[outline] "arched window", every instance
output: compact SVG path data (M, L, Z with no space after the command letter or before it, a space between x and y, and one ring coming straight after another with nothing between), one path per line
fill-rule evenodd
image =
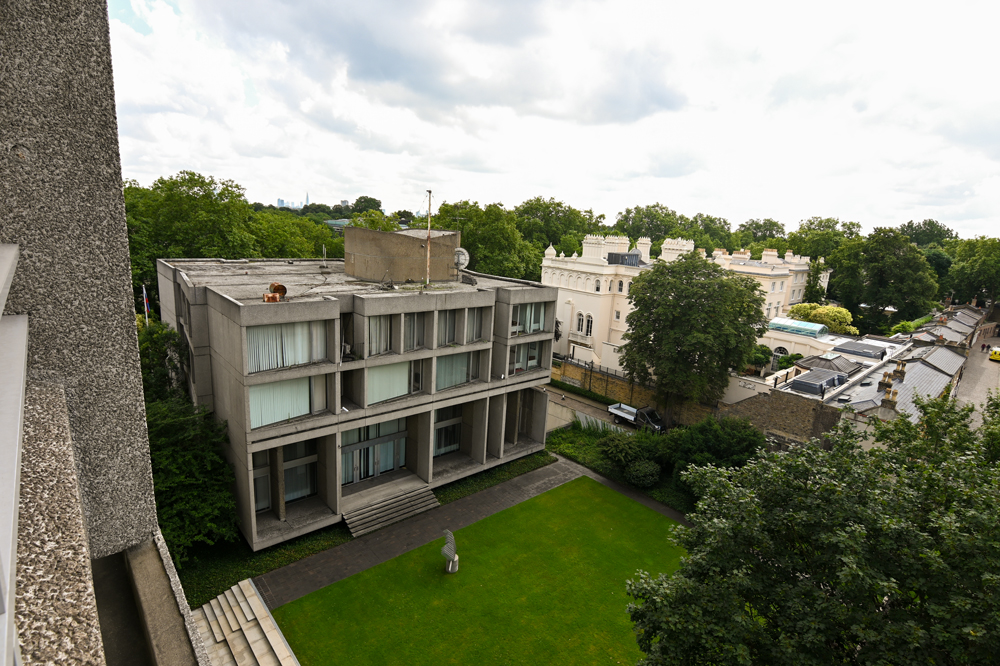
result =
M630 281L627 285L627 293L631 293L630 292L632 284Z
M592 317L589 313L586 317L586 326L585 335L588 337L592 335L593 323Z
M623 292L624 284L623 280L619 280L618 283L618 292L621 293Z
M577 320L577 332L583 332L584 326L584 316L582 313L578 313Z
M600 292L601 290L601 280L596 280L595 285L595 292Z

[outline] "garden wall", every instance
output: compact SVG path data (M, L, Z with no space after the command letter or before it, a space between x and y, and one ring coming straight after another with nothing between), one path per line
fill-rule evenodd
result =
M820 438L836 424L842 415L839 409L825 404L818 400L782 391L773 391L768 393L762 393L734 404L719 403L715 411L718 417L729 416L746 418L767 436L782 442L805 442L812 438Z

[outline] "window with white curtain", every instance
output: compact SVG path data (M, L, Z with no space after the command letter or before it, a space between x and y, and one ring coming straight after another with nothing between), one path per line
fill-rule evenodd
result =
M477 308L472 308L468 310L467 328L467 342L474 342L483 338L482 333L484 313L485 308L481 307Z
M511 334L514 335L535 333L543 330L545 323L545 303L530 303L512 306L511 314Z
M422 312L418 313L408 313L404 315L404 351L410 351L424 347L424 337L425 313Z
M413 385L413 365L420 365L420 361L411 362L408 361L381 366L369 367L367 371L367 401L369 405L381 402L409 394Z
M380 316L372 316L367 318L368 326L368 356L373 356L389 352L391 349L391 315L382 315Z
M405 466L406 422L406 418L389 420L379 424L344 431L341 436L341 483L345 485L366 479Z
M437 358L436 390L441 390L469 382L479 377L480 351L449 355Z
M248 373L254 373L277 368L293 366L326 359L326 321L312 321L247 327Z
M456 333L457 319L458 315L461 310L453 309L454 310L440 311L438 314L438 336L437 345L440 347L456 342Z
M249 388L250 412L251 428L256 428L302 416L310 413L310 377L299 378L251 386Z

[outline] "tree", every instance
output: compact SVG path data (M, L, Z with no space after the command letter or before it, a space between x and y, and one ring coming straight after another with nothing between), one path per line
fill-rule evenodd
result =
M582 251L582 241L587 234L603 233L608 230L602 227L604 215L595 216L591 210L581 211L551 198L545 199L539 196L525 201L514 209L517 216L517 227L523 238L543 250L552 244L558 252L563 252L568 256Z
M393 216L386 216L379 210L374 210L370 209L360 213L355 212L349 224L351 226L365 228L378 231L387 232L397 231L401 229L398 219Z
M649 206L637 206L618 213L614 227L616 231L633 239L647 237L655 241L678 236L679 225L677 212L659 203Z
M627 328L620 350L620 362L628 378L641 384L654 385L670 418L672 408L681 400L711 400L721 396L728 384L730 369L742 369L767 327L763 309L764 295L755 279L727 271L691 252L668 264L659 262L634 280L628 297L633 309L626 317Z
M779 357L777 367L778 370L787 370L794 366L796 361L802 359L804 355L797 353L794 354L784 355Z
M946 397L920 405L916 424L905 418L886 423L875 422L875 440L886 448L862 450L857 433L843 426L832 432L830 451L815 442L783 452L762 452L742 468L692 467L684 477L701 496L696 511L686 516L692 527L677 529L675 539L688 553L676 573L654 577L642 571L626 585L634 601L628 608L646 665L799 664L987 664L1000 654L998 572L1000 565L1000 470L990 455L1000 421L1000 405L994 397L986 406L983 428L973 432L969 422L972 407L960 408Z
M399 210L392 213L392 216L396 218L400 223L409 225L412 224L415 218L414 214L408 210Z
M935 273L939 288L936 298L940 300L946 297L950 291L949 271L953 261L951 257L940 248L935 245L930 247L923 247L919 249Z
M798 229L788 234L789 247L797 254L813 258L828 257L845 241L860 237L860 224L855 222L842 222L835 218L827 218L813 217L809 219L801 221Z
M757 344L748 356L745 362L749 365L760 368L771 363L773 353L771 348L763 344Z
M818 303L826 303L826 289L822 283L821 278L826 266L817 259L813 259L810 263L807 275L806 285L803 294L803 298L808 301Z
M334 239L332 231L324 223L316 223L310 218L278 210L264 210L254 214L251 226L251 232L256 240L260 256L275 258L301 258L322 256L322 246L332 247Z
M369 196L359 196L352 205L352 212L355 214L363 213L367 211L381 211L382 206L381 201Z
M682 477L690 466L714 465L720 467L741 467L756 455L757 451L765 447L767 443L764 434L745 419L730 417L717 418L710 416L693 426L673 429L667 433L663 450L668 453L675 488L693 498L697 495Z
M462 245L470 254L470 270L498 276L536 280L540 278L542 249L524 240L517 228L517 214L503 208L502 204L497 203L481 208L477 202L462 201L454 204L442 203L433 219L433 225L437 228L458 230L462 232Z
M981 237L962 241L957 250L956 263L952 265L950 272L951 279L957 295L962 300L969 300L979 297L990 301L991 313L1000 292L1000 239Z
M850 312L844 308L833 306L825 306L814 303L799 303L791 307L788 314L790 318L824 325L833 333L839 334L858 335L860 330L851 325L853 318Z
M152 402L166 400L183 395L186 389L184 365L188 357L186 346L179 333L160 321L154 313L147 324L143 315L136 315L137 331L144 398L147 402Z
M750 242L763 242L772 239L784 239L786 234L784 225L770 218L762 219L752 219L745 222L738 227L737 232L744 234L749 234L749 239L744 235L743 242L747 244Z
M933 219L926 219L916 224L912 220L898 227L900 232L909 238L911 242L922 248L935 244L942 245L946 240L958 238L957 232Z

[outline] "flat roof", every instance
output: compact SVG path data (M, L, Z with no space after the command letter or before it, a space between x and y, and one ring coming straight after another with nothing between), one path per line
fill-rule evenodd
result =
M246 259L234 260L212 259L161 259L164 263L181 271L194 286L208 288L245 305L263 303L262 294L269 291L270 284L275 281L285 286L287 301L317 301L329 296L364 294L403 295L421 291L422 283L408 283L396 284L397 290L384 290L380 283L361 280L345 274L344 259ZM456 281L433 282L423 290L435 293L460 292L473 292L483 289L514 288L551 288L539 283L473 273L477 285Z

